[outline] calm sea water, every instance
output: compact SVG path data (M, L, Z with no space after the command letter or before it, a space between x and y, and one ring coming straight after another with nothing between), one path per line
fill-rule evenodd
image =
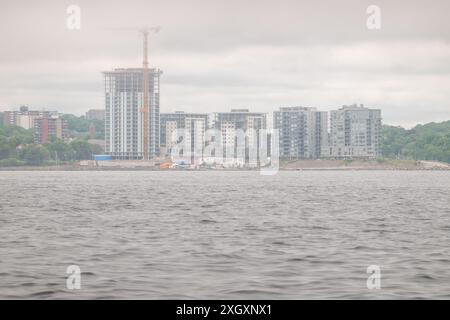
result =
M261 176L256 172L0 172L0 299L35 298L105 299L109 298L146 299L198 298L203 299L313 299L450 298L450 172L362 171L309 171L305 172L281 172L274 176ZM78 265L81 269L81 290L66 289L66 270L69 265ZM367 269L371 264L381 267L381 290L369 290L366 285Z

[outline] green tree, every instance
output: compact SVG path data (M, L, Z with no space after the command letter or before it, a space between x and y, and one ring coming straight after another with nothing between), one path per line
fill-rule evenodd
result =
M26 164L31 165L42 165L49 158L49 154L48 150L44 147L40 145L31 144L25 146L20 149L19 155L21 160L25 161Z
M9 158L11 153L11 147L9 143L7 138L3 136L0 136L0 160Z
M31 130L26 130L22 128L14 126L5 126L0 128L0 160L4 159L13 158L17 158L17 149L20 145L24 144L33 143L33 138Z
M419 125L409 130L400 127L386 126L383 127L383 137L382 148L383 156L389 158L396 158L422 160L433 160L437 161L450 162L450 121L439 123L430 123L423 125Z
M5 127L0 127L0 136L3 136L9 138L15 138L19 144L32 143L33 141L33 135L31 130L27 130L20 127L14 126L3 126Z
M52 138L49 143L45 144L45 148L49 151L50 158L53 160L64 161L71 161L75 159L74 151L69 144L68 144L61 140L56 138Z
M71 142L70 141L70 146L74 152L74 159L77 160L88 160L92 158L92 152L91 145L85 140L78 139Z
M105 132L105 128L104 121L98 120L88 120L83 116L78 117L74 115L70 114L65 114L61 117L67 121L68 129L74 137L80 138L84 138L88 137L89 131L89 127L93 124L95 128L96 133L94 138L99 139L104 139Z
M62 118L66 120L67 122L68 129L73 131L85 133L88 132L90 123L84 116L77 117L77 116L70 114L66 114L62 115Z

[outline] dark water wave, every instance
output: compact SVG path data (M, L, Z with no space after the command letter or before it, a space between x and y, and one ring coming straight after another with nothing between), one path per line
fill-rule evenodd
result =
M274 176L261 176L255 172L8 172L2 171L0 178L0 298L5 299L104 299L125 298L148 299L190 299L194 298L269 299L335 298L340 299L450 298L450 172L323 172L281 172ZM66 285L66 267L77 264L81 269L81 290L67 290ZM381 269L381 290L367 290L367 267L371 265L379 265Z

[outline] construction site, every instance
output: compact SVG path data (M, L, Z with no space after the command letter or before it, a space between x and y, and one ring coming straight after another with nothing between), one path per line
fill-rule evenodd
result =
M105 152L115 160L132 161L140 160L147 161L159 155L159 138L160 90L160 78L162 71L156 68L149 68L148 55L148 37L150 32L158 32L160 28L146 28L141 30L143 41L143 55L142 68L117 68L111 71L103 72L105 84Z

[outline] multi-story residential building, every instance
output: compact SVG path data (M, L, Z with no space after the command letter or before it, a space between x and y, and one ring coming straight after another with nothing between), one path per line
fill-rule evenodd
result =
M362 106L353 105L349 106L344 106L338 110L331 111L330 116L330 122L331 126L330 133L330 145L327 156L337 158L350 158L354 157L369 158L376 158L381 156L381 135L382 129L381 110L377 109L369 109Z
M317 111L317 108L295 107L286 107L274 112L273 123L274 129L278 129L279 141L279 154L281 158L292 160L297 159L303 159L320 158L323 150L328 144L328 116L327 112Z
M34 128L34 123L35 119L43 117L58 117L58 112L54 111L33 110L29 110L28 106L21 106L19 111L5 111L3 114L3 122L5 126L13 125L21 127L25 129L30 129Z
M111 155L116 159L140 159L144 158L144 123L141 110L144 105L143 100L143 76L144 72L143 68L123 68L104 72L105 84L105 152ZM160 80L161 70L157 69L148 69L148 104L149 108L148 117L148 158L158 155L160 146Z
M44 144L51 141L51 136L62 140L67 140L67 121L59 117L50 116L52 117L39 117L34 120L34 142L40 144Z
M247 109L232 109L231 112L223 112L213 113L211 119L211 128L221 131L221 143L223 147L223 157L226 159L235 159L236 157L239 166L240 165L250 164L249 161L253 161L249 155L249 148L254 145L255 149L260 149L259 132L262 129L266 129L267 121L267 115L264 113L257 113L251 112ZM242 130L246 134L245 139L245 158L243 159L237 159L237 136L238 130Z
M68 137L67 121L60 117L59 113L56 111L29 110L28 106L21 106L19 111L8 111L4 112L3 121L5 126L13 125L21 127L28 130L32 129L35 143L42 144L49 142L52 136L65 141Z
M103 109L91 109L86 112L86 119L89 120L95 120L104 121L105 117L105 110Z
M177 142L172 140L178 136L174 133L179 129L183 129L182 139L184 139L184 145L189 146L189 150L191 154L191 163L200 163L203 159L203 153L202 151L205 145L205 135L208 125L208 115L199 113L187 113L180 111L172 113L161 113L160 118L160 135L161 155L170 155L172 146Z

